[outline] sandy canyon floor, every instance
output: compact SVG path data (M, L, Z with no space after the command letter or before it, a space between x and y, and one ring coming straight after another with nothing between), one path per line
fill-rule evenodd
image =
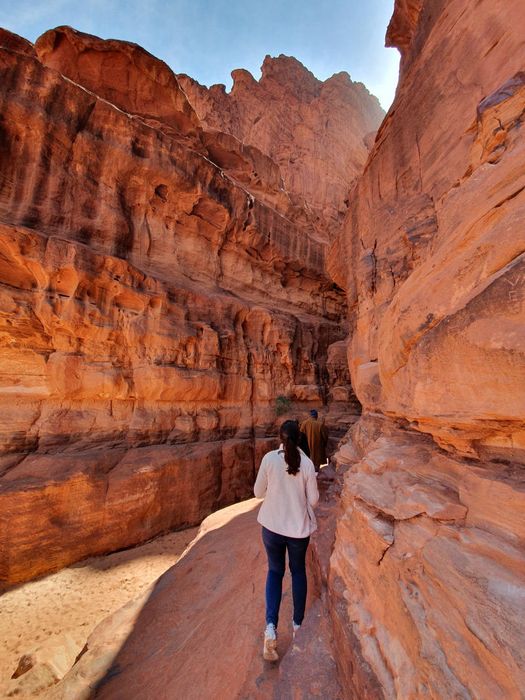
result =
M0 596L0 698L12 691L16 681L9 681L22 655L33 653L40 649L40 654L57 647L80 651L89 635L99 622L129 601L139 596L165 571L176 563L185 549L195 536L199 528L193 528L159 537L141 546L104 556L91 558L55 573L19 586ZM21 698L21 694L17 692L16 697Z

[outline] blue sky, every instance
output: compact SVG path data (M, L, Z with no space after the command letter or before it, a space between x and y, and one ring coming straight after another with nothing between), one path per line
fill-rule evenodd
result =
M388 108L393 98L398 74L398 50L384 48L384 36L395 0L177 0L26 0L0 0L0 25L33 41L47 29L63 24L103 37L134 41L165 61L177 72L184 72L206 85L221 82L231 87L230 72L236 68L246 68L258 79L264 55L292 55L299 59L321 80L345 69L354 80L362 81L380 100L384 108Z

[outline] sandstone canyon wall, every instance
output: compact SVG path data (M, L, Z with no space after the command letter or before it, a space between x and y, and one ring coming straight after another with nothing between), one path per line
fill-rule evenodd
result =
M354 83L344 71L322 82L294 58L281 55L277 58L266 56L261 69L261 77L258 81L246 70L232 71L233 85L229 94L221 84L207 89L183 74L177 77L201 120L210 129L223 131L236 137L244 144L251 144L270 156L280 168L284 187L291 202L306 212L317 223L317 235L328 241L339 226L348 207L348 192L352 179L360 173L369 151L369 139L375 132L384 115L377 99L371 95L362 83Z
M501 3L430 0L398 0L386 39L402 52L401 77L395 100L379 132L363 174L350 195L351 205L344 229L332 248L330 268L337 283L346 289L351 322L351 341L348 355L353 385L364 412L340 453L339 464L347 468L329 577L329 596L341 674L349 697L521 699L524 685L525 513L525 143L523 135L525 108L525 17L520 0Z
M276 396L290 395L296 411L321 403L332 382L339 406L349 390L341 366L341 343L346 335L344 295L325 272L325 223L286 191L279 165L257 144L242 143L233 133L208 128L167 66L133 44L101 40L64 27L45 33L34 45L4 31L0 36L0 349L0 581L13 584L87 556L135 544L167 529L198 522L211 510L249 495L257 460L274 433ZM378 102L344 79L348 102L358 93L353 109L367 114L354 124L353 140L332 131L330 149L344 150L351 181L367 156L362 138L379 123ZM308 90L312 77L294 67L291 83ZM303 182L311 154L304 142L297 164ZM314 145L316 159L326 168L331 155ZM273 64L286 73L288 64L278 59Z

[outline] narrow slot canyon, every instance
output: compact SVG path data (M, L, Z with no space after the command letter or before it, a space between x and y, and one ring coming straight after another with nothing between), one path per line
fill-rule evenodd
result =
M525 140L524 16L520 0L498 3L431 0L395 1L385 40L402 56L395 100L386 114L366 86L342 72L320 81L296 58L265 56L259 80L244 68L232 71L233 87L201 85L129 41L102 39L64 25L43 33L34 43L0 28L0 637L0 696L54 700L208 700L404 700L435 699L521 700L524 686L525 520ZM328 462L318 476L320 499L307 560L309 591L305 623L292 639L290 576L285 581L277 664L262 659L266 561L252 488L263 455L276 448L279 425L286 419L302 420L316 408L329 431Z

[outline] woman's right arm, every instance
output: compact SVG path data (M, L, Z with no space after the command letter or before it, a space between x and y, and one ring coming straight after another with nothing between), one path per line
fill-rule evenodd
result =
M255 497L261 499L265 497L267 489L267 465L266 454L262 460L256 479L254 486L254 493Z

